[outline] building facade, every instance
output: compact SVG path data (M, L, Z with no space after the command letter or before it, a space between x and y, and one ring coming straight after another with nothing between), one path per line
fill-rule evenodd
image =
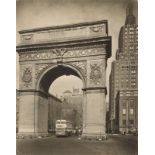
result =
M73 127L75 128L77 127L81 127L82 125L82 113L83 97L83 93L82 95L79 91L79 89L73 88L73 92L72 92L68 90L63 93L63 97L62 112L62 118L70 121L73 123Z
M55 96L51 94L49 94L48 99L49 97L48 104L48 131L52 131L50 130L54 131L55 129L55 122L56 120L61 118L61 111L62 101L58 98ZM19 121L20 113L21 113L19 105L20 99L20 91L18 90L16 90L16 133L18 133L19 125ZM40 114L43 115L45 115L45 113ZM42 108L41 105L40 108Z
M134 129L138 129L138 97L138 91L136 90L122 90L120 91L119 91L116 97L116 102L115 100L116 106L116 128L118 132L123 133L129 133Z
M129 127L128 123L133 124L134 127L137 127L137 115L138 110L136 109L138 106L138 99L137 101L138 95L138 43L138 27L136 23L135 22L135 17L132 13L132 6L129 5L127 8L127 14L126 18L125 25L121 27L120 31L119 40L119 48L116 53L116 61L112 62L112 65L110 77L110 86L109 93L110 91L109 100L110 119L111 125L111 131L114 132L120 131L121 132L127 132L129 131ZM135 117L131 118L131 123L128 117L128 113L126 113L130 111L130 101L133 108L131 111L136 114L134 114ZM123 123L123 127L126 126L126 127L125 131L121 128Z
M48 130L51 131L55 131L55 126L56 120L61 119L61 114L62 112L61 108L62 110L62 101L60 99L55 96L50 94L49 98L48 109Z
M19 123L19 94L20 96L19 90L16 89L16 133L18 133Z

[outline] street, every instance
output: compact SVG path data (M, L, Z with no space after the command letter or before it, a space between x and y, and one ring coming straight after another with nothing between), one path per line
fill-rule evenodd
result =
M55 137L55 136L38 139L17 139L17 155L138 155L138 138L137 136L129 135L124 135L126 136L120 135L112 135L110 136L109 136L108 140L103 141L87 140L79 140L78 137Z

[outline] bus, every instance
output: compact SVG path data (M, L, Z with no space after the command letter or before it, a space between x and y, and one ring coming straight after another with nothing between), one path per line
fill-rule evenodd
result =
M72 123L70 121L64 120L57 120L56 123L56 136L69 136L72 134L73 126L72 128Z

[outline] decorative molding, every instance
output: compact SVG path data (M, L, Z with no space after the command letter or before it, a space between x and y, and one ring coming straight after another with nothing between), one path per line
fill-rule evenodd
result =
M104 25L100 25L96 26L93 26L89 27L91 31L96 33L99 32L105 32L105 30L103 26Z
M63 61L63 56L67 51L67 49L63 48L59 49L55 49L54 48L53 53L57 55L57 63L62 63Z
M23 70L23 74L22 79L24 83L25 88L26 87L30 87L32 84L32 68L28 67L27 67Z
M64 54L64 57L80 57L87 56L100 55L105 53L105 50L102 48L103 49L99 48L95 48L97 49L94 48L92 49L85 49L75 50L71 50Z
M20 61L29 61L38 60L42 59L40 60L53 59L60 59L70 57L81 57L85 56L102 55L106 53L105 47L104 49L103 46L104 48L103 44L101 49L101 46L100 48L96 46L88 46L82 47L76 48L78 47L72 48L61 48L45 50L36 51L32 51L28 53L20 53Z
M33 37L33 34L23 34L25 35L21 35L21 40L23 41L27 41L25 42L29 41L32 41Z
M42 60L46 59L44 60L48 59L52 59L57 57L55 53L54 54L52 50L42 50L41 52L35 51L32 52L31 50L31 53L24 53L20 54L20 61L30 61L44 59Z
M93 63L95 64L90 64L90 69L91 69L89 77L90 79L90 83L93 85L100 85L102 80L102 76L101 65L97 63Z
M58 56L56 57L63 57L63 56L67 51L67 49L63 48L59 49L53 49L52 52Z

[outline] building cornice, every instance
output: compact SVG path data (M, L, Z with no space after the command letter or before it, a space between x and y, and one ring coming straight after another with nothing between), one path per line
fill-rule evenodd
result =
M56 26L44 27L31 29L23 30L19 31L19 34L28 33L36 32L43 31L55 30L60 29L66 29L85 26L90 26L98 24L106 24L106 28L107 26L107 20L101 20L99 21L85 22L73 24L69 24ZM105 31L108 33L108 30Z
M107 88L105 87L88 87L86 88L81 89L84 91L99 90L104 90L105 94L107 94Z

